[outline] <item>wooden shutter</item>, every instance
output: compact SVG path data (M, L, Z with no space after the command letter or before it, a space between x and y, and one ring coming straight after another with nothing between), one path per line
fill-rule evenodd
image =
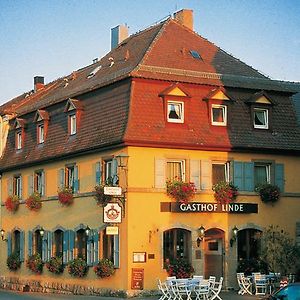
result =
M59 188L63 188L65 184L65 172L64 168L62 168L58 170L58 186Z
M42 189L41 187L42 195L40 196L45 196L45 173L43 170L41 173L41 183Z
M7 187L8 195L12 195L13 193L13 178L11 177L10 176L7 180Z
M87 237L87 254L86 252L87 260L87 264L88 266L92 266L93 265L93 261L92 257L93 257L92 253L93 249L92 250L93 246L93 245L92 241L91 236L93 236L93 234L92 230L90 230L89 235Z
M52 241L53 233L50 231L48 231L47 234L47 260L51 260L50 259L52 256Z
M45 231L43 236L42 239L42 261L45 262L47 261L48 249L47 239L48 235L48 231Z
M118 163L116 158L113 158L112 161L112 181L113 185L118 185Z
M114 264L115 268L119 268L120 266L120 255L119 234L118 235L114 235Z
M7 256L10 256L12 253L12 236L11 232L8 232L7 235Z
M211 174L212 170L211 161L207 160L201 160L201 189L204 190L211 190L212 186L212 179Z
M69 231L64 231L63 234L63 264L66 264L69 260L69 254L68 256L69 250Z
M93 258L93 264L96 265L98 263L99 259L99 235L98 230L94 230L93 234L94 246L93 251L94 249Z
M282 164L275 164L275 184L279 187L281 192L284 192L284 165Z
M22 176L20 176L20 199L23 199L23 187Z
M20 261L23 262L24 262L24 253L25 239L25 235L24 231L20 231Z
M32 245L33 239L32 241L33 235L32 231L28 231L28 256L31 256L32 254Z
M78 166L74 166L74 193L78 193L79 189L79 179Z
M200 160L190 160L190 181L194 183L197 190L200 190Z
M165 159L162 159L158 158L156 159L155 160L155 187L158 188L165 188L166 186L166 170Z
M254 163L252 162L244 162L244 190L247 191L254 191Z
M69 261L74 259L74 255L75 241L75 232L73 230L69 230Z
M237 186L240 191L243 191L244 189L244 179L243 172L244 174L243 168L244 170L243 163L244 162L234 161L233 164L233 181L235 186Z
M95 165L95 183L96 185L100 185L101 184L102 172L102 163L100 162L96 162Z
M29 197L33 192L34 190L33 186L34 182L34 177L32 174L28 176L28 193Z

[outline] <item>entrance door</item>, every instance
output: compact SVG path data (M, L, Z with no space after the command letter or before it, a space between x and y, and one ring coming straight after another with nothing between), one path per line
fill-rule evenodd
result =
M223 275L223 269L224 237L224 233L222 230L214 228L216 229L210 229L205 232L204 247L204 262L205 264L204 269L204 273L206 279L210 276L216 276L217 280Z

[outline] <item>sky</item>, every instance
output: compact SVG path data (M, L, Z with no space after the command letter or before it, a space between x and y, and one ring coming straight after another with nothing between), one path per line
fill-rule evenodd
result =
M94 58L101 57L110 50L110 29L120 24L127 24L129 28L129 34L133 34L158 22L182 8L192 9L194 13L194 30L199 34L240 60L273 79L300 82L300 0L138 0L0 0L0 105L21 94L33 89L33 76L45 76L45 84L58 78L69 74L73 71L90 64Z

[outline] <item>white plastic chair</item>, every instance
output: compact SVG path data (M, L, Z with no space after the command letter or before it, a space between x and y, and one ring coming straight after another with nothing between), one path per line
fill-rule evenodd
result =
M221 291L223 282L223 277L220 277L220 281L214 283L214 287L210 289L210 300L216 299L216 298L220 300L222 300L222 299L219 295Z
M267 291L267 280L266 275L262 274L257 274L255 275L254 275L255 293L255 295L265 295Z
M252 285L252 283L250 279L246 277L245 277L244 273L237 273L237 279L239 286L240 290L238 292L239 295L242 295L247 294L252 295L251 289Z
M206 300L208 299L209 291L209 284L208 280L203 280L199 282L199 285L194 286L194 288L193 292L195 293L196 297L196 299L194 300Z
M210 288L214 288L215 280L216 282L216 277L214 276L210 276L208 280L209 282L209 286Z
M165 282L161 282L160 278L159 280L158 278L158 288L162 295L161 296L159 299L160 300L164 300L168 299L168 300L172 299L171 295L169 291L169 289L166 283Z

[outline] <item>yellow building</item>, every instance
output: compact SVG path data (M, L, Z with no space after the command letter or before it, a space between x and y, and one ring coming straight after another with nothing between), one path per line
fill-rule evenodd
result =
M100 60L50 84L44 84L43 77L35 77L33 92L19 96L1 107L1 140L3 152L0 164L1 176L1 273L0 286L13 289L38 291L104 294L107 289L119 293L133 294L145 290L157 289L157 279L167 277L166 262L175 258L186 259L198 275L224 277L224 288L235 287L238 261L258 258L259 234L271 224L277 225L299 241L300 211L300 193L297 175L300 168L300 131L291 97L299 90L299 85L271 80L193 32L192 11L182 10L172 18L129 37L124 37L125 27L115 27L114 37L123 37L113 43L114 48ZM166 194L166 182L176 180L195 184L196 193L189 202L177 202ZM219 182L231 182L239 188L237 199L231 203L215 201L212 186ZM272 204L262 202L255 190L257 185L266 183L279 186L281 193L279 201ZM94 268L102 258L110 259L116 271L111 277L101 278L95 274ZM67 264L80 257L88 270L84 277L71 276ZM60 258L65 267L62 273L54 273L46 266L53 257ZM34 262L29 270L28 257L39 254L44 264L42 272L36 272ZM21 266L14 271L7 267L6 260L16 253L21 259ZM60 197L58 192L67 189L72 191ZM102 195L103 185L109 195ZM35 203L33 197L40 199Z

